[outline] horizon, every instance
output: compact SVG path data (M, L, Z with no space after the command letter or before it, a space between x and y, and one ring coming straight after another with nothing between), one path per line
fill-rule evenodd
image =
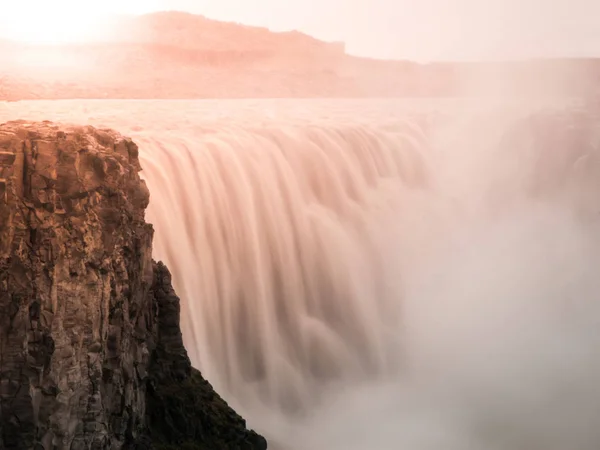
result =
M338 4L339 0L324 0L300 3L288 2L285 7L272 0L261 0L262 7L244 5L237 0L227 0L216 5L182 0L119 1L107 0L91 8L70 0L56 0L52 2L37 0L22 0L18 5L0 5L0 29L7 30L0 36L21 41L33 40L26 34L44 26L51 17L58 22L52 32L57 34L56 41L76 40L77 33L87 32L93 20L100 24L102 19L112 15L140 15L157 12L178 11L201 15L209 19L267 28L274 32L299 31L324 41L344 41L349 55L380 59L409 60L419 62L452 61L495 61L546 58L589 58L600 57L600 31L593 20L600 12L600 5L586 0L556 0L551 10L542 6L538 0L527 0L517 5L516 0L509 3L497 1L484 6L469 0L454 0L450 5L441 0L425 0L418 4L411 4L409 10L390 4L389 0L355 0L349 5ZM20 26L25 20L32 26L27 30Z

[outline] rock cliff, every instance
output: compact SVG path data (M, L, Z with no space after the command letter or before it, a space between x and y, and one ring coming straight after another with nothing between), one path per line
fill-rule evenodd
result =
M65 449L266 449L266 440L245 427L245 422L214 391L190 364L179 329L179 300L173 290L167 267L152 261L152 227L143 220L150 193L139 176L138 148L132 141L110 130L41 123L12 122L0 125L0 337L0 449L36 450Z

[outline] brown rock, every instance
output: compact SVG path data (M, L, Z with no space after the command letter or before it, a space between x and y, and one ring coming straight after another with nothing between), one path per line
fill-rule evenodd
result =
M50 123L9 122L0 126L0 311L0 449L116 449L157 447L152 440L177 447L186 439L197 448L266 448L265 440L245 428L245 423L214 392L191 366L182 342L179 326L179 301L170 284L170 276L163 264L153 265L151 252L153 229L143 218L150 194L139 176L138 146L117 133L90 127L60 126ZM175 418L177 423L159 422Z

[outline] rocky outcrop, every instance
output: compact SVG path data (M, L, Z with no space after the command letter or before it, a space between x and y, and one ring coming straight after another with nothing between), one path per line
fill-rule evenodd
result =
M158 307L158 341L150 363L147 390L147 422L150 427L150 434L153 444L163 449L211 450L234 449L247 450L268 448L265 439L253 432L247 432L244 419L233 412L196 369L192 368L183 344L179 323L180 311L179 299L172 288L170 273L164 264L158 262L154 267L154 279L151 291L152 303Z
M179 301L172 288L167 267L152 262L152 228L143 218L150 195L141 177L136 144L114 132L90 127L59 126L48 122L38 123L12 122L0 126L0 319L0 449L139 449L162 448L216 449L265 449L266 440L246 428L245 423L191 366L182 342L179 324Z

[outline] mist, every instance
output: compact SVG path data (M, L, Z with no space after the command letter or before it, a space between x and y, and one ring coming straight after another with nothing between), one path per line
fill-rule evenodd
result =
M599 311L597 299L598 228L584 226L560 208L544 207L519 214L511 213L499 220L479 220L448 235L451 242L425 265L416 269L408 284L403 303L406 346L406 372L398 378L379 385L349 388L304 425L290 441L303 443L292 448L339 450L372 448L382 450L405 448L413 450L446 449L454 450L505 449L589 450L597 448L600 437L597 421L600 416Z
M209 4L195 0L105 1L92 6L68 0L47 3L32 0L0 6L0 101L0 121L19 119L85 123L119 130L139 144L142 175L152 195L146 217L156 231L152 256L167 263L181 302L181 329L190 361L252 428L265 435L272 450L599 450L600 441L600 132L597 99L600 64L591 58L600 54L600 2L556 0L549 5L537 0L473 1L311 0L300 2L223 0Z
M396 304L402 324L388 338L399 344L396 356L399 371L374 379L330 385L319 390L320 402L303 418L261 417L276 449L305 450L405 449L416 450L589 450L598 449L600 408L600 312L598 267L600 263L600 225L598 221L597 140L564 142L560 149L550 148L527 126L531 110L520 114L498 110L473 116L433 133L431 166L436 193L406 193L380 230L378 247L385 261L385 282L389 303ZM548 119L547 132L560 126ZM578 121L578 134L586 135L586 128Z
M560 95L530 98L511 97L508 89L502 97L472 96L451 105L440 100L421 103L394 101L252 101L235 103L182 101L28 102L7 104L2 117L54 118L117 127L129 133L140 146L143 175L153 196L147 218L156 228L155 256L167 262L182 302L184 341L192 360L223 397L269 440L269 448L277 450L596 450L600 441L599 332L598 289L600 172L599 139L593 107L582 111ZM301 328L309 314L305 292L316 286L310 301L316 306L320 328ZM313 369L325 366L337 369L323 379ZM291 413L281 406L291 397L299 408ZM260 373L258 361L270 370ZM235 326L244 321L244 334Z

